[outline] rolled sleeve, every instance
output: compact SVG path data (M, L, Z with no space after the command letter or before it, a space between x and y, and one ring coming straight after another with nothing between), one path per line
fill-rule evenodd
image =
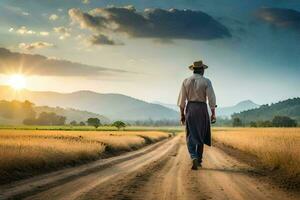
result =
M208 82L206 90L206 92L209 104L209 107L214 109L216 106L216 98L212 84L210 80L206 81Z
M184 82L183 82L179 95L178 99L177 104L180 108L185 108L187 96L186 91L186 89L184 85Z

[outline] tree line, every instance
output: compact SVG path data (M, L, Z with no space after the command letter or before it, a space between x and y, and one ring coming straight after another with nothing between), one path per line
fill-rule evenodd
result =
M93 126L97 129L100 126L102 126L102 124L100 120L101 119L95 118L88 118L87 122L86 123L84 122L77 123L75 120L71 122L70 121L70 125L75 126L84 126L88 125L89 126ZM109 124L108 125L113 126L117 128L119 131L122 127L123 129L128 125L130 125L122 121L116 121L111 124ZM108 124L106 124L104 124L106 125Z
M49 125L49 126L53 125L57 125L57 126L61 125L65 125L66 121L66 117L58 115L57 114L52 112L49 113L45 112L41 112L38 117L34 117L26 118L23 120L23 124L26 125Z
M0 103L0 117L7 119L22 119L26 118L33 117L37 114L36 113L33 108L33 106L34 104L28 101L24 101L24 102L14 100L12 101L1 100Z
M249 126L252 127L297 127L297 121L287 116L276 116L271 120L264 120L252 121L249 123L247 123L243 122L240 118L236 117L232 119L232 126L235 127Z

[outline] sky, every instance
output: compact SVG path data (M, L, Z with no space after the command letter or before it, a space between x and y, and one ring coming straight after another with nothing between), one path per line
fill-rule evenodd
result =
M296 0L226 0L116 0L112 1L100 0L0 0L0 84L5 84L12 74L23 74L26 78L26 88L33 90L67 92L82 90L90 90L102 93L120 93L150 102L154 101L175 104L183 80L193 73L187 69L192 62L200 59L209 66L204 75L211 80L217 96L217 105L222 106L234 105L240 101L249 99L259 104L269 103L300 96L300 2Z

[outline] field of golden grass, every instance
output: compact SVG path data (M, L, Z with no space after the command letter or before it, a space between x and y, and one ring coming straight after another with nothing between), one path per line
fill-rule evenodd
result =
M267 168L272 169L279 169L283 171L287 176L299 179L300 175L300 128L226 128L224 129L214 129L213 134L213 139L224 144L229 146L257 156Z
M104 131L50 131L18 130L0 130L0 184L8 180L12 180L39 173L42 171L47 171L65 166L96 159L109 154L116 154L122 152L134 150L146 145L163 139L169 137L169 134L165 132L153 131Z

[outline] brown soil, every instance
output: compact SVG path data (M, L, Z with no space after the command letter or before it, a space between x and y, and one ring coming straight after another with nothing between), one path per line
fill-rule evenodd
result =
M247 199L263 200L267 199L276 200L295 200L300 198L300 194L295 192L285 191L268 182L264 181L264 177L258 173L253 177L254 168L225 153L221 149L214 147L205 147L203 167L197 171L190 171L191 163L186 148L184 138L182 135L144 148L136 151L112 158L100 160L92 163L29 179L0 187L0 199L18 198L27 199L86 199L90 200L97 199L135 200L166 199L170 200L183 199L193 200L220 199L236 200Z

